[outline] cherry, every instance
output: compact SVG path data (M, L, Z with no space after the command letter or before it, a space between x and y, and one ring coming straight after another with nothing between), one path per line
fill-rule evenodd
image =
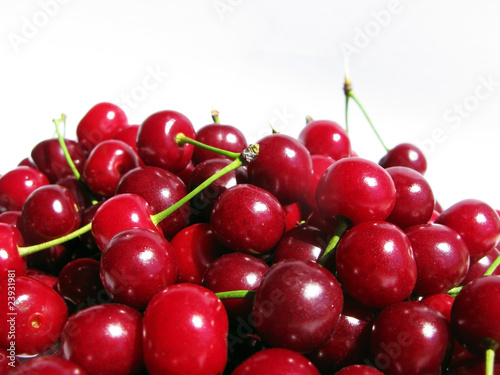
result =
M184 182L185 186L189 186L191 174L195 167L191 160L185 167L185 168L175 174ZM239 169L243 169L243 166L242 168Z
M410 168L406 167L391 167L386 169L394 182L396 190L396 201L394 207L386 220L395 224L404 229L413 225L424 224L430 220L434 211L435 199L431 188L429 184L421 174Z
M285 232L286 232L298 226L300 223L302 219L302 210L301 206L298 202L287 205L283 205L284 213L285 211Z
M143 166L131 170L123 175L116 188L116 194L132 193L139 195L145 199L150 207L151 211L155 214L166 209L181 199L187 194L187 190L186 186L181 179L174 174L162 168L151 166ZM183 228L187 226L189 222L189 213L190 203L187 202L165 219L160 222L159 225L165 237L169 240L178 232Z
M339 282L329 271L315 262L294 260L284 260L270 267L257 290L253 306L253 319L258 332L263 341L273 347L284 347L302 353L308 352L324 344L335 328L339 319L343 304L343 295Z
M76 132L78 141L84 151L88 153L99 143L105 140L112 139L117 133L128 125L128 120L124 111L116 105L111 103L102 102L95 105L88 111L80 121L77 126Z
M103 197L110 197L115 194L116 188L122 176L127 172L139 166L139 160L134 150L124 142L117 140L106 140L95 146L90 153L85 163L82 178L85 183L92 192Z
M336 372L335 373L334 375L383 375L383 373L372 367L367 365L356 364L354 365L347 366Z
M298 138L306 147L312 155L319 154L329 156L335 160L337 160L351 156L351 143L347 133L338 123L328 120L313 120L304 127L299 134Z
M43 283L44 284L55 290L57 289L58 278L56 276L48 274L38 270L34 269L27 269L26 274L26 276L36 280Z
M355 224L371 220L385 220L391 212L395 204L396 198L396 192L394 183L387 171L372 161L357 157L340 159L328 167L320 179L316 191L316 200L319 213L326 221L331 222L337 215L346 217Z
M84 369L72 361L64 358L55 356L43 355L29 360L7 374L12 375L83 375L87 374Z
M12 368L18 368L20 364L19 358L15 357L15 350L9 351L5 349L1 348L0 349L0 373L3 374L11 374L14 369Z
M106 290L114 302L126 304L140 310L144 309L153 296L166 287L175 283L177 276L177 264L173 247L162 235L149 229L133 228L119 233L113 237L106 247L100 261L100 277Z
M302 202L304 202L309 208L313 210L317 209L315 194L317 185L320 178L327 168L335 162L335 160L329 156L317 154L311 155L312 165L312 171L313 173L310 185L304 196L302 198Z
M485 360L474 356L473 358L467 358L463 360L457 362L451 365L446 373L452 375L481 375L485 374ZM500 363L496 362L493 366L493 370L492 375L500 374Z
M190 144L177 145L176 136L181 133L190 138L195 138L196 133L192 124L189 119L179 112L169 110L165 110L150 115L140 126L137 136L137 144L139 156L145 164L160 167L168 170L173 173L179 172L186 167L191 159L194 150L194 146Z
M114 135L112 139L119 140L124 142L130 146L135 152L138 158L140 166L144 165L138 154L137 143L136 141L139 128L139 125L129 125L122 129Z
M264 349L254 354L244 361L237 367L234 370L230 375L251 375L256 374L279 375L285 374L290 375L319 375L320 373L308 359L295 351L283 348L267 348L269 349Z
M111 375L126 374L140 374L143 368L142 339L142 315L136 310L128 306L116 303L108 303L85 308L70 317L64 327L61 337L61 345L64 357L78 364L90 375L107 374Z
M21 234L14 226L4 223L0 223L0 279L5 278L10 271L14 272L16 276L23 276L26 272L26 266L18 251L18 246L23 246L24 244Z
M26 256L27 264L30 268L35 268L41 271L56 275L59 273L66 264L78 257L80 250L80 245L75 241L71 241L46 248L45 250L33 253Z
M465 277L461 283L462 286L473 280L477 278L482 277L495 260L500 256L500 250L497 246L493 248L489 251L480 259L474 263L471 264L467 273ZM497 267L492 274L495 275L500 275L500 267Z
M93 204L97 203L97 201L93 201L94 197L87 187L82 181L77 179L74 175L69 175L62 178L57 181L56 184L64 187L70 190L77 202L79 207L80 211L82 211Z
M0 323L0 347L7 349L13 340L11 326L15 325L15 347L16 355L35 355L45 352L58 342L63 327L68 317L68 311L64 300L55 290L36 280L25 276L10 276L0 281L0 296L2 301L7 301L2 306L1 310L4 317ZM14 295L8 291L13 291L13 287L15 291Z
M417 280L414 290L414 294L427 295L445 292L454 287L460 284L467 274L469 267L469 253L466 245L457 232L446 226L438 224L423 224L410 227L405 232L411 243L417 267Z
M19 166L9 171L0 177L0 211L15 210L21 210L26 200L31 193L39 187L46 185L50 183L47 177L42 172L37 169L25 166Z
M399 302L385 308L374 320L370 346L371 350L371 357L375 366L385 374L389 375L396 374L440 374L442 369L446 367L452 347L453 342L449 325L445 318L435 310L417 302Z
M271 193L259 187L248 184L238 184L223 192L215 203L211 216L210 222L215 238L224 245L233 250L251 254L262 254L268 252L277 244L285 230L285 215L283 207Z
M22 213L22 211L18 210L9 210L11 211L7 211L0 213L0 223L3 223L11 225L17 228L19 227L19 223Z
M424 304L435 309L435 310L439 312L446 318L449 323L450 321L451 309L455 298L447 293L436 293L438 294L433 294L426 296L420 300L420 303Z
M407 143L402 143L387 151L386 156L384 156L379 160L379 164L384 168L395 167L401 166L410 168L418 172L423 175L426 171L427 167L427 162L425 156L421 150L413 144Z
M471 263L475 262L481 258L492 248L497 244L500 239L500 218L497 212L486 203L476 199L466 199L458 202L443 211L434 222L448 226L455 230L465 242L469 250Z
M278 244L273 254L273 263L277 263L285 259L308 260L317 262L328 244L328 236L319 229L309 225L300 225L290 230L283 235Z
M20 222L20 230L26 243L34 244L54 239L68 234L78 229L81 221L80 210L77 202L73 194L66 188L62 186L53 184L40 187L29 195L22 209L22 214Z
M354 226L340 239L336 254L336 264L338 277L345 291L360 302L370 307L381 308L403 300L409 297L416 283L417 277L417 268L410 241L403 231L393 224L381 221L369 221Z
M212 262L208 267L203 278L202 285L216 293L237 290L256 290L260 284L269 267L261 260L255 257L245 254L239 253L229 253L222 256ZM229 298L222 301L227 311L229 316L234 317L240 316L247 317L252 311L252 301L248 299Z
M154 296L148 305L144 314L143 332L144 356L145 363L149 374L153 375L169 373L182 373L195 375L200 374L221 374L225 367L228 355L227 337L228 333L228 318L222 302L213 292L201 286L189 283L180 283L168 287Z
M260 187L268 191L276 197L281 203L285 205L298 202L306 192L311 183L312 177L312 162L310 153L304 145L294 138L290 136L281 134L272 134L261 139L257 142L259 146L259 154L258 158L247 166L249 183Z
M315 227L319 229L326 234L330 235L334 235L338 222L337 218L330 219L329 223L320 215L317 209L311 212L308 216L306 220L306 224Z

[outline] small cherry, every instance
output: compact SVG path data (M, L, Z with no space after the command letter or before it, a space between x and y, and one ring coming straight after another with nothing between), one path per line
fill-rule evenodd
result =
M401 143L387 151L386 155L381 158L378 163L384 168L401 166L410 168L418 172L423 175L427 169L427 162L425 156L421 150L413 144L407 143Z
M316 155L317 154L329 156L333 159L336 160L351 156L351 143L347 132L336 122L328 120L313 120L304 127L299 134L298 140L302 142L312 155Z

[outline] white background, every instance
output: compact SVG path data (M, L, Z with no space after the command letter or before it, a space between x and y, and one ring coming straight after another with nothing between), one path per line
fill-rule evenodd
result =
M336 121L345 126L343 84L345 55L349 56L349 70L355 93L364 105L387 145L391 147L402 142L414 142L425 152L428 160L427 178L441 204L446 207L461 199L476 197L500 209L499 179L500 103L500 2L492 0L467 1L463 0L359 0L350 2L337 0L290 1L240 0L142 1L120 0L49 0L29 1L3 0L0 4L0 174L16 166L38 141L54 136L52 120L64 112L68 118L66 137L75 138L76 124L89 108L101 101L113 101L123 106L131 123L138 123L157 110L172 109L185 113L197 128L211 122L210 113L212 107L220 110L221 122L241 127L250 143L269 133L269 122L286 134L298 135L307 115ZM383 156L384 150L357 108L351 103L349 119L350 135L354 149L361 156L377 161Z

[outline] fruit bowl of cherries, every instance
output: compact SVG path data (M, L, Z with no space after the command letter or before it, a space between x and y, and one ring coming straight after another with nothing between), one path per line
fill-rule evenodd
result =
M79 121L75 137L66 138L60 131L66 116L53 120L57 136L34 144L30 155L0 177L0 299L3 318L0 322L0 373L5 374L232 374L236 375L259 374L500 374L498 349L500 341L500 218L496 209L473 197L442 208L424 176L428 164L422 151L408 142L386 149L386 155L376 162L359 156L351 147L346 116L345 128L333 120L308 118L297 138L270 128L269 134L251 145L237 127L220 123L218 112L212 111L212 122L196 129L186 115L170 109L153 113L140 124L130 124L123 110L113 104L104 102L95 104ZM346 112L351 101L358 105L375 131L372 123L346 80Z

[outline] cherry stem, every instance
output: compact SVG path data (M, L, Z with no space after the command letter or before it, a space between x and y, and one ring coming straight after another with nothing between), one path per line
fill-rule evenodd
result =
M254 299L256 292L257 291L251 290L235 290L231 291L219 292L215 293L219 298L220 299Z
M176 136L176 143L181 146L187 143L221 155L228 157L232 159L237 159L240 154L233 152L210 146L191 138L186 136L182 133L178 133Z
M156 225L163 220L180 207L191 199L217 179L229 172L249 163L257 157L259 148L257 144L248 146L241 154L237 154L237 158L229 164L204 181L184 197L168 208L156 214L151 216L153 223Z
M213 109L212 110L211 115L212 119L216 124L220 124L219 116L219 112L217 110Z
M490 339L486 339L483 344L486 348L485 353L485 375L494 375L494 373L495 351L498 349L499 345L496 341Z
M324 265L330 256L334 253L334 249L335 249L342 236L345 232L349 226L350 222L348 218L341 216L337 216L338 223L333 236L330 240L324 252L318 262L320 265Z
M351 91L352 91L351 83L350 79L346 76L344 82L345 103L345 125L346 133L349 133L348 118L348 105Z

